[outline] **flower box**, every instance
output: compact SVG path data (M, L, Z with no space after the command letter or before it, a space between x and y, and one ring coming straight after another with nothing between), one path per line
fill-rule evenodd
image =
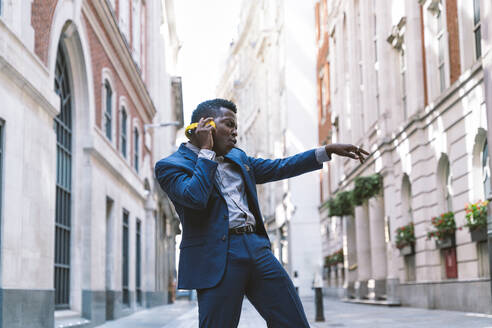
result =
M473 242L477 242L486 241L487 239L487 229L485 228L482 228L478 229L470 230L471 238Z
M400 256L404 256L411 255L415 253L414 245L412 244L410 245L406 245L400 248L399 250L400 252Z
M453 234L454 235L449 235L445 236L441 239L436 239L436 248L441 249L450 248L455 246L455 235Z

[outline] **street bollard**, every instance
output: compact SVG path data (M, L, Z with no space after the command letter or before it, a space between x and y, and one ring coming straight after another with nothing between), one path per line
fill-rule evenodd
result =
M316 314L315 321L318 322L324 322L325 320L324 316L323 297L322 289L323 283L321 276L319 273L315 273L314 282L313 280L313 285L315 292L315 302Z
M324 322L325 320L324 316L323 299L322 288L320 287L315 287L315 300L316 314L315 321L318 322Z

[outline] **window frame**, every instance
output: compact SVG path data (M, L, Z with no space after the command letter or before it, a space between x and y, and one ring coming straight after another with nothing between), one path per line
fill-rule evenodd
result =
M481 166L482 186L484 194L484 199L488 198L491 191L490 181L491 177L490 166L489 168L490 160L490 155L488 151L488 141L486 140L482 148L480 156L481 156ZM488 193L486 192L489 191Z
M445 90L447 86L446 71L446 30L445 9L441 1L440 1L438 5L438 9L435 16L436 22L436 31L437 53L437 64L439 79L439 89L441 94ZM443 46L441 50L441 45Z
M473 0L473 31L474 35L475 51L475 58L476 60L480 59L482 55L481 38L481 27L480 10L481 12L480 4L480 0ZM478 43L477 40L477 35L478 37ZM477 16L478 13L478 18Z
M133 130L133 167L137 173L139 173L140 151L141 147L140 146L141 138L140 129L138 128L138 124L135 124Z
M126 110L126 105L122 104L120 111L120 152L122 156L126 159L128 158L128 122L130 117L129 117L127 109Z
M114 92L108 79L105 79L103 89L104 87L104 103L105 107L103 112L104 122L104 133L106 137L109 141L113 142L113 108Z

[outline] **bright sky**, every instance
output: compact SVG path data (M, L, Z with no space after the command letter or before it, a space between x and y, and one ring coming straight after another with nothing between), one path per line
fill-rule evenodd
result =
M185 126L190 120L192 110L202 101L214 98L218 81L224 69L230 43L237 32L239 9L242 0L175 0L176 23L178 36L182 44L178 59L178 72L182 77L184 114Z

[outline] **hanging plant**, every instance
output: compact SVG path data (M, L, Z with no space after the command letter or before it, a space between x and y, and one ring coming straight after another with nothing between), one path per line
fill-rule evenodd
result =
M328 216L332 217L335 216L353 215L353 206L351 200L351 195L352 191L343 191L336 194L335 198L331 198L326 201L322 206L328 209Z
M396 238L395 242L397 249L401 249L406 246L410 246L414 245L416 240L414 232L414 225L412 221L410 224L400 227L396 229Z
M343 249L340 249L332 255L334 264L343 263L344 261Z
M453 212L448 212L440 215L440 216L432 218L432 224L436 229L436 230L428 232L427 237L428 239L432 238L436 238L438 240L443 240L449 237L454 236L456 230L456 226Z
M468 228L471 231L476 230L483 229L487 227L487 209L488 201L478 201L477 203L467 204L465 208L466 214L466 223L464 226Z
M352 196L352 202L354 206L358 206L362 205L364 201L374 196L379 194L383 186L382 182L382 178L380 174L374 174L369 176L363 177L357 177L354 182L355 186L351 196Z
M337 193L336 198L335 200L338 212L338 213L342 214L339 216L349 215L353 215L353 205L351 201L352 197L352 191L344 191Z

